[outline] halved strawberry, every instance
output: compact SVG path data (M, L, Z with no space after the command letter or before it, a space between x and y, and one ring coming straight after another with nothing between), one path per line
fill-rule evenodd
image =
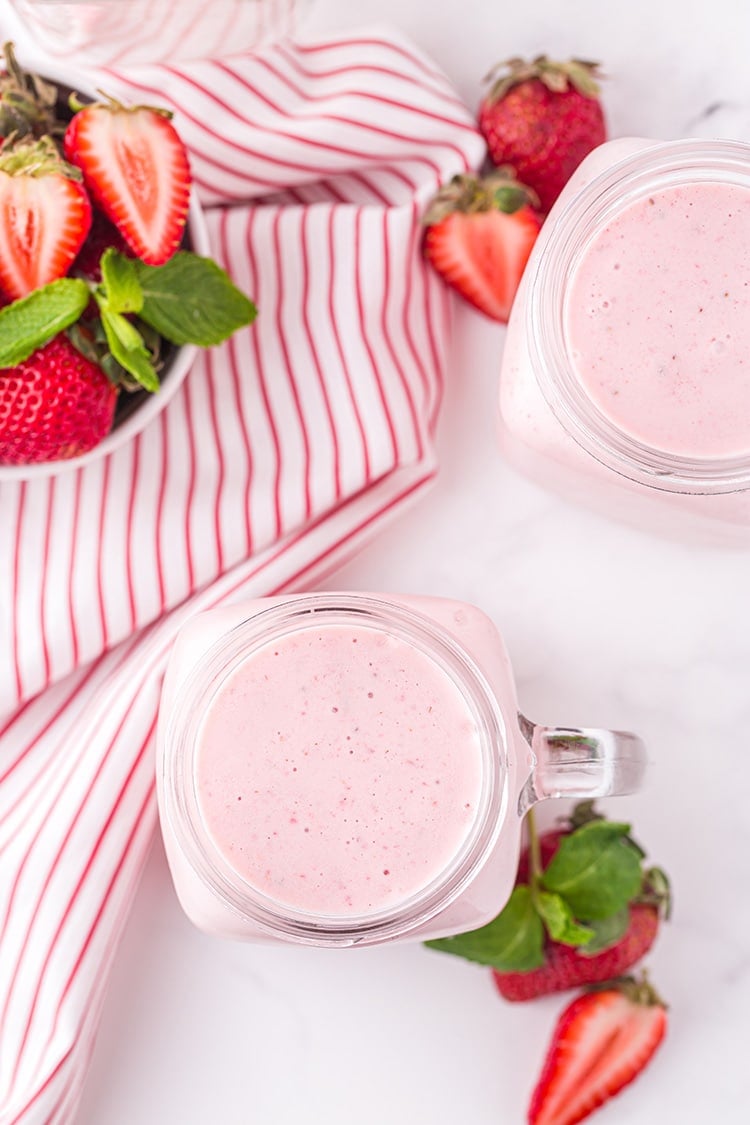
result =
M91 205L78 171L60 159L52 141L47 138L40 141L17 144L0 155L0 288L5 296L14 300L66 274L82 245L91 225Z
M435 198L425 216L424 254L446 281L477 308L493 319L506 322L524 269L540 228L541 220L532 207L533 193L514 180L506 168L481 181L466 175L455 177Z
M590 992L576 998L563 1012L555 1029L540 1079L532 1095L527 1118L529 1125L575 1125L633 1081L648 1063L666 1034L667 1016L665 1005L647 982L626 978L601 991Z
M191 177L186 150L170 119L169 111L143 106L127 107L114 100L82 107L74 115L66 131L64 145L65 157L81 170L87 187L98 206L117 228L134 254L148 264L159 265L170 259L180 245L188 213Z

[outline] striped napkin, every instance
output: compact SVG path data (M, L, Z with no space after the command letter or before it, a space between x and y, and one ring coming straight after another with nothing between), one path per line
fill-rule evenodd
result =
M260 306L257 325L201 357L174 399L145 431L105 459L46 480L0 485L0 1124L59 1125L73 1119L94 1037L108 971L155 825L153 741L162 672L175 631L189 615L226 600L306 587L339 564L426 487L436 471L433 440L446 355L447 298L441 284L425 269L419 254L421 208L442 181L480 162L484 149L469 116L441 73L412 47L386 32L278 45L253 56L89 75L90 83L144 102L172 105L191 154L196 187L206 208L215 255Z

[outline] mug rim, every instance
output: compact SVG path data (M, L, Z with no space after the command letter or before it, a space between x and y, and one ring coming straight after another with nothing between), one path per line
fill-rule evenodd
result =
M525 315L531 365L538 386L558 422L584 451L608 468L633 481L663 491L701 495L729 493L750 488L750 452L727 458L705 458L677 455L640 441L610 419L594 402L578 378L569 354L566 327L567 300L575 271L596 236L612 218L655 189L697 182L742 182L750 191L750 143L730 140L686 139L651 143L613 162L550 214L550 236L532 267Z
M434 620L402 605L369 595L320 593L290 597L246 618L220 637L203 653L179 688L163 730L160 768L164 813L182 854L199 879L229 910L265 934L304 944L339 946L374 943L406 936L452 904L479 874L494 849L510 808L508 753L512 736L496 695L476 663L456 639ZM357 915L332 915L299 910L266 896L237 874L213 842L200 814L195 765L199 729L210 705L230 675L252 654L290 632L353 621L363 628L374 628L409 641L446 673L471 710L479 732L482 758L482 787L479 805L473 824L449 862L424 887L390 907Z

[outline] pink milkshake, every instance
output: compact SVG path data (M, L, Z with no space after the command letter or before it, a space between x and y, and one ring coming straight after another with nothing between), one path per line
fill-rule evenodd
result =
M266 896L293 909L328 915L366 914L408 900L447 868L465 844L479 807L483 768L478 724L466 700L444 670L419 649L379 629L354 625L314 625L274 641L249 656L224 682L210 705L199 734L195 774L201 815L215 846L246 882Z
M566 302L566 334L575 371L590 398L609 420L635 439L658 450L689 458L719 458L750 454L750 188L730 183L693 183L655 190L616 214L591 241L573 276Z
M641 526L685 538L744 543L750 538L750 146L736 142L710 141L651 142L629 138L601 146L582 163L545 222L517 294L510 321L500 380L500 439L506 457L525 474L571 498Z
M519 714L508 656L494 624L476 607L443 599L351 594L320 594L255 601L199 614L184 625L173 650L163 690L157 745L157 788L164 841L177 893L188 916L203 930L222 937L338 947L440 937L479 927L498 914L513 887L524 811L543 797L586 797L634 791L643 774L643 748L632 734L538 727Z

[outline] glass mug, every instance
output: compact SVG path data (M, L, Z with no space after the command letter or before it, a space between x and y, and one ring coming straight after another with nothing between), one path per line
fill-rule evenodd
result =
M171 872L182 907L199 928L222 937L337 947L442 937L482 926L500 912L514 884L524 813L543 798L591 798L634 792L646 768L641 740L628 732L536 726L518 712L511 669L504 645L492 622L476 607L444 599L323 593L249 602L196 615L180 631L171 656L162 695L157 746L157 788L162 829Z
M572 177L542 227L513 306L500 375L500 442L507 460L526 475L572 499L634 524L683 537L742 543L750 541L750 384L744 376L750 321L750 225L750 145L729 141L689 140L659 143L633 138L608 142L590 154Z

